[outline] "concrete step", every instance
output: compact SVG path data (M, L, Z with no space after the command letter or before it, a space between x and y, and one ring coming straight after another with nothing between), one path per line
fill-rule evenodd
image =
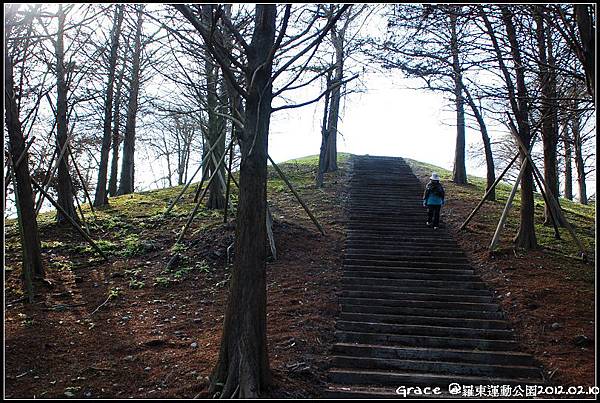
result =
M489 311L494 312L499 310L499 305L494 303L486 304L484 303L448 302L410 300L402 300L375 298L369 298L347 297L342 296L339 303L353 305L362 305L375 306L373 305L392 307L415 308L440 309L464 311Z
M379 323L400 324L404 324L427 325L432 326L436 325L443 326L458 326L468 328L491 329L499 329L504 330L509 329L508 322L501 320L495 320L456 318L433 316L399 315L392 315L368 313L345 312L343 308L339 318L345 321L365 322L370 321Z
M424 301L455 302L484 303L493 303L493 298L489 295L474 296L466 294L454 294L452 289L445 290L444 292L434 292L437 290L432 290L428 292L418 289L414 289L408 288L408 291L402 291L398 290L394 287L372 286L366 285L352 284L343 288L341 296L355 298L381 298L399 300Z
M371 305L368 304L369 299L363 299L341 298L342 312L348 312L372 314L393 315L407 315L436 317L467 319L502 320L505 318L501 311L458 309L430 308L422 307L421 305L415 306L393 306Z
M383 268L399 268L406 267L429 268L454 269L468 269L472 267L468 263L460 262L434 262L418 259L415 260L410 258L404 259L389 260L379 259L359 259L345 258L342 262L344 266L368 266L377 265Z
M460 322L453 326L442 326L422 325L402 324L367 322L356 322L341 320L336 321L336 330L363 333L378 333L419 336L444 337L471 338L491 340L513 340L513 332L505 329L484 329L460 327Z
M474 270L470 269L451 269L429 268L417 268L403 267L391 269L387 267L369 266L357 266L354 265L350 266L343 266L344 273L349 275L353 273L357 276L362 275L369 277L369 274L372 274L372 277L380 277L391 276L388 278L395 278L395 276L402 277L403 274L434 274L455 276L466 275L473 275Z
M535 363L532 356L523 352L507 351L485 351L465 349L449 349L427 348L396 346L390 346L371 344L337 343L332 346L332 353L336 355L390 359L415 360L478 364L487 364L517 366L534 366Z
M491 377L500 377L535 379L539 381L542 377L539 368L532 366L502 365L498 364L484 364L480 363L474 364L437 361L412 360L400 359L387 359L367 357L343 356L332 356L332 365L339 368L348 368L374 370L389 370L405 372L416 372L423 373L468 376Z
M365 280L373 281L372 284L376 281L381 284L387 283L387 280L394 279L410 279L433 280L467 281L479 281L479 277L472 274L439 273L423 272L415 270L399 270L397 269L393 271L391 270L376 272L369 270L362 271L358 270L348 270L343 272L343 278L354 278L357 283L361 283ZM444 271L441 269L431 269L435 270Z
M457 383L461 385L522 385L525 391L525 385L531 385L542 384L540 379L509 377L489 377L485 376L449 375L414 372L397 372L368 370L346 369L341 369L335 368L330 370L329 376L330 381L341 384L374 384L395 386L402 385L440 386L446 389L450 383Z

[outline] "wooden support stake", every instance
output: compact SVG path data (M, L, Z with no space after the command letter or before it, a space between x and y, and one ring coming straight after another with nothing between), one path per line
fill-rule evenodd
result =
M549 208L550 213L555 235L555 239L561 239L560 234L557 223L558 218L550 205L551 201L550 203L548 196L544 190L544 187L538 178L537 173L535 169L533 169L533 177L537 185L538 186L546 204Z
M83 178L76 162L73 156L71 149L69 147L69 153L70 157L79 179L82 185L84 192L85 195L88 201L91 210L95 217L95 211L89 194Z
M543 177L535 165L531 156L527 149L517 134L516 127L511 116L507 113L512 134L515 138L519 146L532 166L534 173L537 173L538 177L549 196L548 198L550 202L549 207L555 211L552 213L561 218L564 223L566 228L576 243L580 251L581 256L584 261L587 261L587 255L583 245L577 236L574 229L564 215L562 209L556 200L551 189L549 189Z
M277 165L268 154L267 156L274 168L290 189L298 201L307 213L311 219L322 235L325 235L325 232L322 227L309 209L294 188L287 178Z
M33 136L26 145L24 150L17 160L18 161L14 164L14 168L13 169L13 164L11 162L7 167L7 174L5 178L5 195L6 195L8 188L10 182L12 178L12 170L18 168L20 164L27 154L28 151L32 144L35 139L35 136ZM9 161L12 161L12 158L9 153L8 158L9 156Z
M41 208L43 201L44 194L47 194L47 191L50 185L51 180L59 166L60 162L64 155L65 151L66 151L71 140L74 128L74 124L72 124L70 132L65 143L61 149L57 159L56 164L49 175L47 175L46 182L44 185L44 192L42 192L38 200L38 204L36 207L35 216L39 215L39 212Z
M32 178L31 182L52 204L56 208L65 215L70 223L100 255L107 261L109 260L107 256L104 253L91 238L76 222L70 215L68 215L64 209L44 190L42 186L33 179Z
M517 153L498 177L489 189L488 189L479 203L467 218L458 230L463 230L470 221L481 207L487 198L489 194L493 191L499 182L514 163L517 159L520 153Z
M198 167L187 183L177 197L169 206L165 212L163 214L163 218L169 213L174 206L179 200L192 182L193 179L197 174L204 164L209 155L213 150L220 139L220 137L208 151L208 154L203 158ZM224 132L223 132L222 136L226 133Z
M225 156L228 150L228 148L223 154L220 160L213 173L212 173L202 194L188 218L187 222L176 240L175 244L178 244L182 240L198 210L200 205L210 186L212 182L217 175L218 170L225 160ZM228 147L232 147L234 141L232 141Z
M230 149L228 165L227 171L228 173L227 177L226 190L225 200L224 217L224 223L227 223L228 215L228 210L229 204L231 179L233 175L232 174L231 170L233 157L233 147L230 148ZM232 135L234 131L235 130L232 130Z
M272 229L273 221L272 215L269 207L267 202L266 209L266 224L267 236L272 256L275 261L277 258L277 254L274 237Z
M524 173L527 165L527 159L522 164L520 171L507 201L504 209L499 221L498 225L491 242L489 246L490 251L494 250L497 244L501 230L506 220L512 204L514 197L516 194L519 184Z

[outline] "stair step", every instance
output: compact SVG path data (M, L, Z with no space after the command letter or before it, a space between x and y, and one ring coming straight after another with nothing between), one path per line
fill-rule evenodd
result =
M343 369L333 368L329 373L331 381L336 383L359 384L376 384L397 386L400 385L410 385L439 386L446 389L450 383L456 383L463 385L521 385L525 391L524 385L533 385L540 384L541 380L537 379L505 377L496 377L457 375L444 375L428 373L406 372L396 372L365 370Z
M475 364L435 361L410 360L402 359L388 359L365 357L343 356L332 356L332 363L335 367L374 370L390 370L406 372L415 372L448 375L496 377L500 376L505 377L509 377L541 379L540 369L532 366L500 365L496 364L483 364L479 363Z
M372 286L352 284L354 285L345 287L342 291L342 296L352 298L369 298L390 299L398 301L402 300L430 302L454 302L481 303L485 304L494 302L492 296L482 296L460 295L453 294L451 288L443 292L434 293L418 292L421 290L415 290L404 292L395 292L395 287Z
M342 308L342 312L347 312L389 315L407 315L454 318L469 319L500 320L505 319L501 311L480 310L455 309L435 308L427 308L418 304L414 307L400 306L384 306L378 305L360 304L364 301L370 301L367 299L361 299L341 298Z
M492 303L487 304L483 303L468 303L446 302L426 301L396 300L392 299L344 297L340 297L340 303L345 304L377 306L398 307L428 308L452 310L479 311L490 311L494 312L500 309L498 304Z
M451 318L435 316L397 315L393 315L366 313L346 312L342 309L340 315L340 319L346 321L364 322L369 321L380 323L397 324L402 324L450 326L458 326L466 328L487 329L499 329L504 330L508 329L508 323L503 320L487 320L483 319Z
M497 340L513 340L513 332L509 330L499 329L482 329L461 327L447 326L418 325L366 322L354 322L342 320L336 321L336 329L343 331L348 331L362 333L374 333L376 332L390 334L441 337L471 338ZM454 326L460 326L459 322Z
M505 365L523 366L533 366L534 362L533 357L527 353L508 351L485 351L465 349L446 349L390 346L370 344L336 343L332 347L333 354L360 357L366 357L390 359L398 359L451 362L460 363Z

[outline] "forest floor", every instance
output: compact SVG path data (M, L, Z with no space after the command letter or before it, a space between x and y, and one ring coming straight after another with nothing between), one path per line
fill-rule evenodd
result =
M111 198L109 207L96 212L96 218L84 208L92 235L111 259L108 263L100 259L75 231L54 224L52 212L40 215L40 227L47 282L37 284L35 304L23 304L19 274L21 269L18 230L14 222L5 225L5 398L173 398L212 397L207 394L208 376L217 359L229 276L227 249L234 237L234 222L223 223L222 213L201 209L182 245L174 246L174 241L193 206L193 189L166 219L161 214L182 187ZM325 384L330 345L333 341L344 234L343 204L349 171L349 155L339 155L340 171L326 175L325 188L316 190L313 183L317 157L309 157L280 164L328 233L322 237L282 181L270 170L268 196L273 212L277 259L267 263L269 357L273 375L273 387L265 395L274 398L318 398ZM449 197L442 216L487 283L498 291L498 299L508 315L525 350L533 354L544 367L547 377L557 385L594 385L594 265L578 261L565 233L565 243L555 242L542 225L537 233L544 248L528 254L510 249L508 237L514 233L515 217L509 219L499 251L491 256L486 249L507 192L503 187L496 203L487 203L485 213L478 215L465 233L455 230L481 197L482 181L470 177L474 184L460 187L444 181ZM595 249L594 207L582 208L565 202L574 225L591 252ZM419 176L424 179L435 168L445 180L449 173L436 167L409 161ZM164 268L174 253L178 255L176 266L168 270Z

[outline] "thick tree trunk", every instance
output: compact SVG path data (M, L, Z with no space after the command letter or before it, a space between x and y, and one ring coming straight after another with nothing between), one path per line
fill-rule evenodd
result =
M114 102L113 122L112 135L112 153L110 177L108 187L109 196L115 196L117 192L118 165L119 157L119 150L121 141L120 136L120 127L121 115L120 111L121 105L121 97L125 68L124 64L118 78Z
M583 65L586 76L586 82L588 91L595 103L595 36L596 36L594 20L594 5L582 4L575 4L574 9L575 18L581 40Z
M211 148L217 141L219 142L213 150L213 154L214 158L209 158L206 166L210 174L215 171L217 165L215 161L219 161L225 151L225 136L220 137L225 128L224 119L215 113L219 105L217 92L218 70L208 59L205 63L205 69L207 81L208 126L207 138L208 147ZM225 205L224 188L222 178L224 178L225 171L224 166L220 166L217 178L211 182L209 192L209 197L206 205L208 209L223 209Z
M67 94L68 88L66 80L66 74L64 62L64 25L66 17L62 5L59 5L58 18L58 31L56 43L56 53L57 95L56 116L57 138L57 146L59 150L63 148L68 139L67 100ZM73 190L69 167L69 153L65 152L58 165L57 191L58 197L58 203L71 218L78 220L74 205ZM57 211L57 222L62 223L69 221L61 211Z
M565 177L564 182L564 197L569 200L573 200L572 177L572 153L571 142L568 135L568 128L569 124L567 123L565 124L564 137L563 139L564 147L565 169L564 174Z
M578 194L579 194L578 199L581 204L588 205L585 179L586 177L584 161L583 157L580 121L579 113L575 112L575 116L572 121L572 126L574 150L574 157L577 174ZM575 111L577 111L577 102L575 102Z
M19 158L24 155L20 163L13 171L13 180L22 248L22 255L23 263L22 267L25 286L30 296L30 303L33 296L32 282L33 276L44 277L44 269L42 261L40 242L35 214L33 193L30 178L28 157L23 136L15 92L14 93L15 84L13 74L13 61L5 42L4 77L5 87L5 125L8 135L8 145L13 164L16 164ZM11 29L5 27L5 38L9 37Z
M242 142L242 159L240 169L240 187L238 211L236 222L235 258L228 299L218 362L211 376L211 391L217 389L219 384L223 385L221 397L230 397L237 391L238 398L255 398L270 382L270 374L267 347L266 328L266 192L268 136L271 110L272 89L271 85L272 63L269 56L274 43L275 33L276 8L274 4L256 5L255 29L248 51L248 74L246 81L253 84L247 91L245 127Z
M525 77L525 65L521 58L521 53L513 21L513 15L508 6L500 6L502 11L502 18L505 26L513 61L515 66L516 86L516 99L511 99L511 105L517 121L517 134L526 148L529 149L531 141L531 132L529 122L529 98L526 86ZM532 249L537 247L537 240L535 232L534 217L535 208L534 203L532 166L528 163L521 181L521 191L520 224L518 232L514 240L515 246L526 249ZM526 157L521 149L520 151L522 163L526 161Z
M486 125L482 115L467 88L461 85L465 94L465 98L471 109L479 125L483 143L486 163L486 192L490 189L496 180L495 171L495 167L491 145L491 144ZM488 193L487 200L493 201L496 199L495 188Z
M551 193L546 197L553 197L557 204L558 202L559 188L557 166L558 124L558 114L555 73L553 70L554 59L551 41L551 35L547 35L547 28L543 23L543 6L537 6L536 21L536 33L539 63L539 76L541 100L540 112L542 121L541 128L544 158L544 178L546 183L546 187ZM550 206L545 205L545 225L551 225L553 217ZM557 226L565 226L560 217L555 217Z
M141 35L143 20L143 6L138 6L137 15L138 17L137 22L134 51L132 63L132 70L130 84L130 90L125 133L123 144L123 156L120 180L119 186L117 194L120 195L133 193L134 189L135 137L137 111L138 109L138 100L141 50L142 46L141 41Z
M327 130L327 125L329 113L330 95L329 91L325 95L324 109L322 122L321 129L322 139L320 148L319 161L316 178L315 179L317 187L323 187L324 174L326 167L327 156L328 148L328 142L329 134ZM330 88L331 76L331 71L327 74L326 84L326 88Z
M333 172L338 169L337 162L337 140L339 117L342 86L338 85L343 81L344 65L344 49L345 29L338 30L334 26L331 31L332 41L335 51L335 72L331 84L336 86L331 92L326 134L325 150L323 153L323 172ZM332 6L331 13L335 11L334 6Z
M453 182L460 184L467 184L467 178L465 160L465 122L464 103L462 85L462 75L459 57L459 48L457 34L457 16L455 12L456 8L454 6L449 14L451 31L451 50L453 62L453 71L455 88L454 92L455 98L457 122L457 132L453 173Z
M107 81L104 111L103 132L103 136L98 177L94 201L94 207L102 206L108 203L107 191L106 186L108 170L108 162L111 145L111 122L113 115L112 111L113 107L113 93L117 60L117 55L119 44L119 39L123 17L124 5L118 5L115 10L114 23L111 38L111 43L108 69L109 73Z

